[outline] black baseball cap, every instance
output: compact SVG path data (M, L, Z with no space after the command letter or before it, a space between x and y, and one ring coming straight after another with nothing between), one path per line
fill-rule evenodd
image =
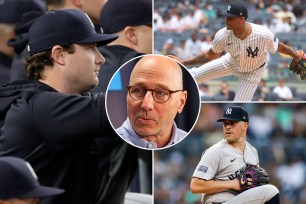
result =
M152 25L152 0L108 0L102 9L100 15L100 24L104 33L111 34L123 30L127 26L151 25Z
M221 122L225 120L238 121L240 121L249 122L248 113L242 107L238 106L232 106L225 109L223 118L218 119L217 122Z
M59 194L64 193L64 190L62 189L50 187L40 185L37 179L38 179L33 169L30 164L22 159L15 157L7 156L3 156L5 157L0 157L0 199L5 199L3 200L14 198L38 198L47 197Z
M242 3L238 2L234 2L229 5L228 4L227 11L226 13L221 13L221 15L228 17L245 17L247 20L248 14L248 12L246 8Z
M23 14L27 12L34 11L41 13L45 12L43 7L37 2L33 0L0 0L0 23L13 24L19 23L21 19Z
M62 10L49 11L45 14L38 18L29 29L29 39L28 50L31 55L44 51L51 49L56 45L67 45L75 43L82 44L93 43L97 43L98 46L105 45L115 40L119 36L115 35L109 35L105 34L97 33L92 22L86 13L78 10L70 9Z

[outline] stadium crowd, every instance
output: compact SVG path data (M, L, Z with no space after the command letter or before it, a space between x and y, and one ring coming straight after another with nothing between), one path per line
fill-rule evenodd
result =
M272 184L276 185L280 191L281 203L286 204L306 204L306 154L305 150L306 146L306 128L303 121L306 121L306 104L261 104L251 103L249 104L241 104L249 113L250 124L246 139L257 149L261 166L266 169L270 176ZM189 189L190 180L203 151L222 139L223 139L222 124L215 122L223 113L224 108L231 105L223 103L224 104L202 104L202 108L197 122L192 132L181 142L172 148L158 151L155 151L154 164L154 196L155 204L175 203L184 204L195 204L200 203L201 194L192 194Z

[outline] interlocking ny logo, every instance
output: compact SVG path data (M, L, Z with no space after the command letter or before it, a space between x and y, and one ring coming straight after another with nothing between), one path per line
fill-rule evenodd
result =
M229 108L226 110L226 114L229 115L231 114L232 110L233 109Z
M259 49L258 48L257 46L254 51L253 51L251 47L249 46L247 49L248 55L246 56L250 57L250 55L253 59L255 56L257 57Z
M229 12L231 8L230 4L227 9Z

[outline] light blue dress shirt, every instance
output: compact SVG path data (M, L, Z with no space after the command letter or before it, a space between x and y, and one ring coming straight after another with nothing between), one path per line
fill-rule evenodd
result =
M156 149L158 148L155 142L149 142L142 138L133 130L129 120L128 117L123 124L118 128L116 130L117 134L121 137L126 141L131 144L136 145L136 146L151 149ZM181 129L177 128L177 126L175 122L173 122L172 135L170 140L166 147L170 146L182 140L188 133L185 131Z

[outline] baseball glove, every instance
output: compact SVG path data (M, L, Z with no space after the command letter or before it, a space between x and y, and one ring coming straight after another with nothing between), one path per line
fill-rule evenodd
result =
M297 51L302 53L302 56L298 61L297 63L293 58L289 66L289 69L294 73L300 75L300 77L302 80L306 80L306 54L302 51Z
M265 170L257 165L253 165L246 167L237 178L239 179L240 186L242 191L248 190L248 189L263 185L268 184L270 180L269 176ZM248 178L250 179L252 180L248 180Z

